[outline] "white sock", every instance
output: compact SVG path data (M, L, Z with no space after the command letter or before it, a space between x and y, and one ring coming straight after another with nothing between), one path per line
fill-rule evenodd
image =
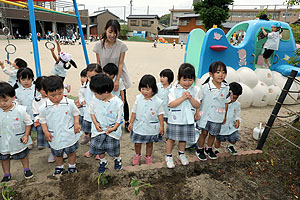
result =
M63 169L64 168L64 164L60 166L56 166L56 168L62 168Z
M106 163L107 161L105 157L102 159L100 159L100 163L104 163L102 162Z
M69 164L69 168L76 168L76 163L72 164Z
M116 160L121 161L121 157L119 156L120 157L115 157Z

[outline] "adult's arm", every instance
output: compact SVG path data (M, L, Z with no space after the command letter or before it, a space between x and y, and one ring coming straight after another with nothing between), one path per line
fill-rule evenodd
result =
M123 69L125 56L125 52L121 53L120 55L118 69L118 73L116 78L114 82L114 91L117 91L119 87L119 82Z

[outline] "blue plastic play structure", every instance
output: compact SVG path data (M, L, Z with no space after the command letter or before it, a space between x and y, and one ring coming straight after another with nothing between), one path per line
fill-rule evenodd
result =
M204 74L208 72L209 66L213 61L221 61L236 70L242 67L247 67L253 70L257 68L263 68L263 47L268 37L261 38L261 27L264 27L267 32L271 32L271 26L275 21L257 20L248 20L240 23L231 28L226 36L221 28L213 28L204 33L204 31L200 29L195 29L189 33L186 49L185 60L183 61L193 64L197 72L197 77L201 78ZM282 37L279 43L279 49L273 53L269 60L271 64L270 70L278 72L287 77L293 69L299 72L296 76L300 76L300 68L290 65L284 60L287 56L291 57L296 49L296 43L290 26L286 22L281 22L282 33Z

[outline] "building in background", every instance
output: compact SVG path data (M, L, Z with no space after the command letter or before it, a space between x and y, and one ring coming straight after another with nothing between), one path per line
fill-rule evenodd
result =
M112 19L119 20L119 17L112 13L108 10L99 10L101 11L96 11L93 13L89 15L89 20L90 26L89 24L90 29L90 33L93 37L94 36L100 35L104 33L104 29L106 24L109 19Z
M158 21L159 19L158 15L130 15L126 18L128 19L128 24L129 34L133 34L133 31L144 31L146 32L146 36L150 36L151 37L154 35L158 35L158 31L161 29Z

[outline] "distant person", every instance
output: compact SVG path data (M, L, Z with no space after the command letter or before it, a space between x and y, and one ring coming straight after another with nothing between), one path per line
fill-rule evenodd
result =
M181 39L180 46L181 44L181 49L183 49L183 45L184 45L183 41Z
M5 62L8 62L11 67L12 70L10 70L4 66L4 62L1 62L0 60L0 65L2 69L5 74L9 75L9 79L8 82L11 86L15 87L14 86L17 80L17 73L19 69L27 67L27 62L24 60L20 58L16 58L13 63L9 61L5 60Z
M41 35L38 31L37 34L37 38L39 42L41 39Z
M261 27L261 29L264 35L268 37L268 38L264 45L264 51L263 55L264 61L264 65L267 69L268 68L272 65L269 64L269 59L273 53L274 51L278 50L279 44L279 42L282 36L281 37L280 31L281 27L281 23L279 22L274 22L271 26L271 33L267 33L264 29L264 27Z
M175 49L176 43L174 39L173 42L173 49Z
M153 45L154 48L157 48L157 40L155 38Z

